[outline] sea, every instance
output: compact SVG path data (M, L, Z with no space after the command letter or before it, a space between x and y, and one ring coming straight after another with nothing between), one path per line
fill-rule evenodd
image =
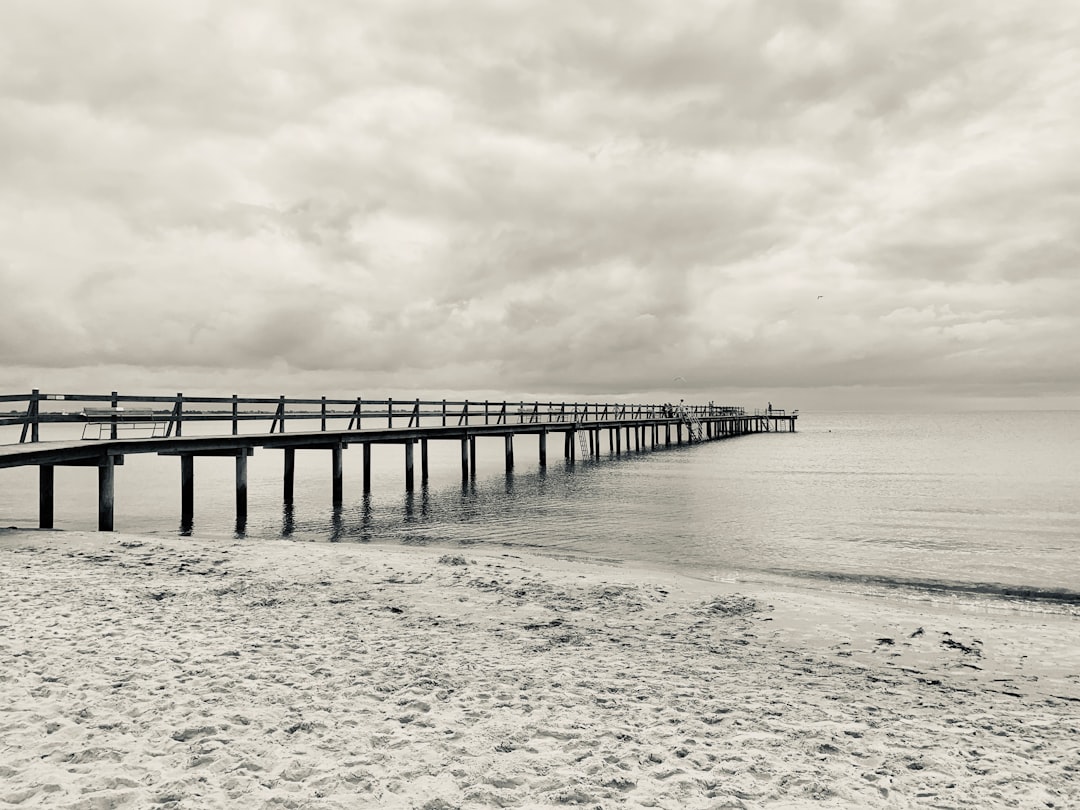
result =
M429 481L420 487L417 451L415 492L405 492L403 448L373 445L371 492L362 493L361 448L354 446L344 452L344 505L331 506L331 457L325 450L297 450L294 505L283 506L281 451L257 449L249 461L248 521L235 524L233 458L195 458L195 522L180 525L180 464L177 458L130 455L116 471L115 530L148 534L336 543L427 545L458 553L470 548L527 552L644 565L722 581L786 582L814 588L939 599L965 599L1080 615L1080 411L969 412L965 413L802 412L795 432L774 432L696 444L610 453L605 439L600 459L565 461L560 435L549 437L547 468L539 467L537 437L517 436L514 445L515 469L505 471L503 438L479 438L475 474L462 482L459 441L430 442ZM96 529L96 470L64 467L56 469L56 529ZM37 474L34 468L0 469L0 526L37 526ZM44 425L58 440L65 425Z

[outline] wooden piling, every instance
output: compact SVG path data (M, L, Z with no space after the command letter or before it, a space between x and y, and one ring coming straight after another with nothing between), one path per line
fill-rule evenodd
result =
M539 466L542 468L546 467L547 463L547 431L542 431L539 435Z
M408 493L414 491L414 440L409 440L405 442L405 488Z
M114 525L114 487L115 471L113 458L109 456L99 461L98 470L99 496L98 501L98 530L112 532Z
M362 490L364 494L370 493L371 489L371 445L369 441L362 444Z
M505 470L508 472L512 472L514 465L513 442L513 434L507 434L504 436L505 458Z
M428 439L421 439L421 483L423 487L428 483L429 477L429 458Z
M246 450L242 450L236 454L235 466L236 486L236 519L238 530L242 529L247 520L247 501L248 487L247 454Z
M39 529L52 529L54 525L54 465L39 465Z
M194 456L190 454L184 454L180 456L181 472L181 524L189 527L193 520L194 502Z
M337 507L341 506L343 499L343 467L342 446L338 445L331 448L332 456L332 506Z
M469 464L469 446L470 442L468 437L463 437L461 440L461 470L463 480L467 480L469 476L470 465Z
M284 504L288 506L294 503L295 456L295 448L284 448L283 492L283 498Z

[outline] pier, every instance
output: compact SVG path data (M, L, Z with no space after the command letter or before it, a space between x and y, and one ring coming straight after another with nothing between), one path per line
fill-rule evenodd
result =
M181 524L193 521L195 457L234 457L237 525L242 527L247 517L247 460L257 450L282 450L282 494L285 505L293 503L296 450L329 451L332 472L331 501L335 508L343 503L343 451L352 445L361 445L364 493L371 491L371 445L390 444L403 446L404 487L409 493L416 488L416 449L418 444L420 485L428 484L430 441L459 442L462 480L475 474L478 437L502 437L506 472L514 470L514 436L531 434L538 436L538 466L548 465L548 436L561 438L561 454L567 463L601 457L603 444L613 456L767 432L794 432L799 412L769 408L750 412L740 407L713 405L479 401L302 398L155 396L108 394L48 394L35 390L28 394L0 395L0 427L14 432L0 444L0 468L37 466L39 470L39 527L53 528L55 466L97 467L99 531L113 531L115 471L129 454L153 454L180 458ZM45 433L72 434L61 438L45 437ZM72 437L81 425L81 437Z

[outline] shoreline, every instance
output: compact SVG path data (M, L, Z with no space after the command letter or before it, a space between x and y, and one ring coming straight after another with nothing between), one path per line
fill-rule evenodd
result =
M1068 806L1080 799L1080 670L1076 617L1011 611L984 613L958 606L747 582L716 582L629 564L598 563L511 550L341 544L5 529L0 534L0 644L4 701L0 725L0 807L420 807L863 807Z

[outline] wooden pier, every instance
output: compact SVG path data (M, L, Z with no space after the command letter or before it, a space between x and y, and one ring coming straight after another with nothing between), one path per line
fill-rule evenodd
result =
M569 464L584 458L600 458L604 438L612 455L782 430L794 432L798 413L769 409L751 413L742 408L710 405L641 405L616 403L490 402L373 399L192 397L178 393L175 397L77 394L45 394L35 389L30 394L0 395L0 408L21 406L0 417L0 426L19 431L19 440L0 445L0 468L35 465L39 468L39 527L53 528L55 466L95 466L98 471L98 528L104 532L114 529L114 472L129 454L154 454L180 458L181 524L191 525L194 512L194 458L201 456L235 457L237 526L243 526L247 516L247 460L258 448L283 451L283 498L286 505L293 504L296 450L318 450L330 452L332 473L331 500L336 508L343 503L343 450L356 443L362 446L363 492L371 491L371 445L398 444L404 448L404 487L410 493L416 487L416 445L420 447L420 484L428 483L429 441L459 442L462 479L475 475L477 437L502 437L506 472L514 470L514 437L521 434L538 436L538 465L548 464L548 435L562 435L562 455ZM65 423L82 425L82 438L50 441L41 437L51 426ZM268 432L241 432L241 427L261 422L270 424Z

